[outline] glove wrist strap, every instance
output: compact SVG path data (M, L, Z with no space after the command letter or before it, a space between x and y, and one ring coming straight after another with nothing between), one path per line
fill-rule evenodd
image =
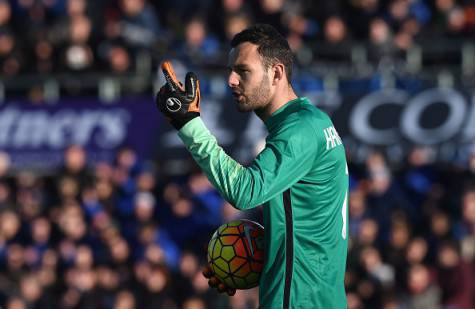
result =
M171 120L171 123L176 130L180 130L184 125L193 119L200 116L200 113L196 112L189 112L184 115Z

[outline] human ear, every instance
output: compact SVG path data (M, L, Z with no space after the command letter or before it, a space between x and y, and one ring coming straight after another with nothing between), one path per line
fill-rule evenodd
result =
M273 71L273 82L274 86L276 84L284 78L285 74L285 72L284 65L280 63L276 64L275 64L272 69Z

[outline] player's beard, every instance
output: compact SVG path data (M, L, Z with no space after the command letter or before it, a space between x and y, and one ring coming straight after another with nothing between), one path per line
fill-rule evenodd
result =
M258 85L245 93L242 94L241 99L237 101L237 109L241 112L247 112L261 109L268 105L270 100L270 91L269 78L267 74L264 74L263 78Z

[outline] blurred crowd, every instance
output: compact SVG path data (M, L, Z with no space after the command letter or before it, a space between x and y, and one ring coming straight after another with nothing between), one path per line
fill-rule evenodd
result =
M316 58L337 58L340 53L349 51L354 43L367 45L372 58L406 51L417 41L423 41L432 46L435 39L454 38L463 39L475 35L475 2L471 0L355 0L323 1L301 0L186 0L164 1L132 0L0 0L0 76L15 76L22 73L47 74L69 72L111 72L119 74L134 71L141 54L148 54L158 63L164 55L177 57L189 64L222 64L222 56L228 49L228 43L233 35L254 22L263 22L272 24L285 34L299 61L306 64Z
M143 162L132 149L122 148L113 162L88 165L87 155L81 147L72 145L65 152L63 166L49 175L39 175L32 171L9 172L9 157L0 152L0 307L5 308L223 308L256 308L258 302L257 289L239 292L233 297L222 296L209 287L201 272L206 262L206 246L214 230L221 224L240 217L262 222L262 211L239 212L221 198L196 166L183 175L173 176L165 174L159 163ZM429 150L415 147L400 168L390 167L379 152L372 153L364 164L354 164L349 156L350 176L349 221L350 235L346 282L349 308L454 308L475 309L475 155L466 167L433 162Z

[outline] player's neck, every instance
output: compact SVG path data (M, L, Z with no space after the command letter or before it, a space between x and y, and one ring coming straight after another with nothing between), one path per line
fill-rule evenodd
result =
M254 111L259 118L264 122L275 112L284 105L288 102L297 98L297 96L290 85L281 91L277 91L274 95L269 104L264 107L265 108L259 109Z

